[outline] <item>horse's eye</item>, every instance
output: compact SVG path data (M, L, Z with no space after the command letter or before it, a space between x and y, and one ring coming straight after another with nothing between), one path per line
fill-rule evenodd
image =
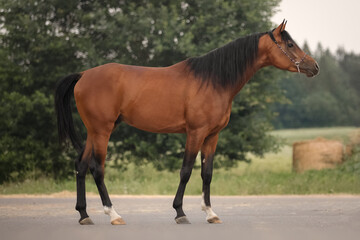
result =
M288 43L288 47L291 48L294 46L293 43Z

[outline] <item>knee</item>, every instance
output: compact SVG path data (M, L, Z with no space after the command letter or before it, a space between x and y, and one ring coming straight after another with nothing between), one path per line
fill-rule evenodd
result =
M185 183L186 184L189 180L191 175L192 169L188 168L182 168L180 175L180 179L181 183Z
M201 173L202 181L203 179L203 184L208 185L211 183L212 177L212 165L211 167L207 166L203 166Z
M210 172L206 172L201 175L203 180L203 182L205 185L209 185L211 183L212 179L212 173Z

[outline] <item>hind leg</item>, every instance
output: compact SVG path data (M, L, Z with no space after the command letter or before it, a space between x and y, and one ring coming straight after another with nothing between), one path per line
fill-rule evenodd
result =
M93 223L89 217L86 211L86 202L85 181L85 177L88 169L89 161L89 156L84 155L84 151L83 151L75 162L76 177L77 195L77 200L75 209L79 211L80 215L79 223L82 225L92 225Z
M112 205L107 189L104 182L104 168L108 142L110 134L101 134L97 133L90 136L90 141L92 144L92 157L90 161L89 166L91 172L93 176L99 192L102 202L104 209L105 214L110 215L110 220L112 225L124 225L125 221L121 217L116 211Z
M104 181L104 168L108 142L111 134L116 125L121 122L121 116L118 111L120 108L120 103L118 100L118 94L116 85L110 88L110 84L114 83L115 80L110 78L97 78L101 76L90 71L89 73L85 72L82 77L76 85L74 89L74 93L77 109L84 124L87 130L87 135L86 148L84 154L89 157L88 166L93 176L101 198L105 213L111 217L111 224L124 224L119 214L118 215L112 206Z

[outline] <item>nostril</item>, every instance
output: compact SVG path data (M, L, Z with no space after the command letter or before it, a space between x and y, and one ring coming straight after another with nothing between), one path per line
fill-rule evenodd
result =
M315 69L318 70L319 70L319 66L317 62L315 62Z

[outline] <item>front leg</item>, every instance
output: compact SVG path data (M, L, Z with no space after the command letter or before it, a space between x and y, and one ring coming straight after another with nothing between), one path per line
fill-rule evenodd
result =
M203 189L201 206L203 211L207 213L206 220L210 223L222 223L222 222L215 212L212 210L210 200L210 186L212 178L213 168L213 163L214 155L218 139L218 134L208 136L205 140L203 145L201 149L201 175L203 182Z
M176 223L181 224L188 224L190 223L187 218L184 212L182 207L183 203L183 198L187 182L189 181L197 154L198 154L204 138L199 137L199 135L195 133L188 134L187 137L185 152L185 155L183 161L182 167L180 173L180 181L176 195L173 202L173 207L176 211L177 214L175 218Z

